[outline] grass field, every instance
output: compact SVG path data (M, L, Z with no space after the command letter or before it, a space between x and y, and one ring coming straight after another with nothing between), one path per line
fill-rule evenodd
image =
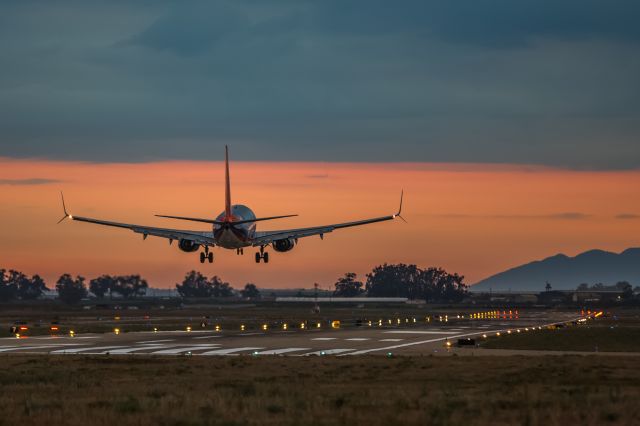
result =
M0 356L0 425L143 425L147 424L168 425L314 424L319 425L346 424L388 425L395 424L468 425L520 424L524 425L609 424L634 425L640 417L640 371L636 357L579 356L543 357L346 357L342 358L248 357L190 357L170 358L128 357L16 356Z
M540 331L515 333L508 335L504 333L499 338L491 337L480 345L484 348L491 349L536 350L608 352L640 352L640 322L633 322L628 317L618 321L604 319L592 321L585 325L576 326L552 330L546 329Z

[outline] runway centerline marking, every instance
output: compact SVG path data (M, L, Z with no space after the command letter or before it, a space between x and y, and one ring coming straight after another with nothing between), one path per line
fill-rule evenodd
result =
M223 337L222 335L213 335L211 336L204 336L196 337L192 338L195 340L204 339L218 338Z
M113 354L125 354L137 351L150 350L155 349L159 349L167 346L165 345L147 345L149 346L144 346L130 347L121 349L117 349L110 351L105 351L100 353L103 354L107 353Z
M344 340L351 341L365 341L372 340L369 338L347 338Z
M153 340L136 342L136 344L141 344L154 343L158 343L171 342L176 340L174 339L163 339L159 340Z
M402 341L405 339L395 338L391 338L387 339L381 339L378 341L383 342L397 342Z
M312 338L311 340L318 341L324 341L337 340L337 338L333 337L320 337L316 338Z

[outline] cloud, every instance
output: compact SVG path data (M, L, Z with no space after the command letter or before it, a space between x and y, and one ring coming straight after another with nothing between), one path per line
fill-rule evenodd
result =
M616 219L626 220L633 219L639 219L640 217L640 215L636 214L628 213L623 213L616 215Z
M61 182L61 181L53 179L39 178L27 178L25 179L0 179L0 185L19 186L43 185Z
M427 216L432 216L445 218L458 219L483 218L488 219L541 219L564 220L585 220L593 217L592 215L578 212L560 212L562 213L544 214L537 214L532 215L528 214L499 214L477 215L453 213L449 213L429 215Z
M245 0L172 2L136 2L36 2L14 2L4 7L0 20L1 54L7 64L0 69L0 156L77 160L138 162L162 159L220 159L224 144L231 144L237 160L478 162L536 164L581 169L640 169L640 54L640 27L636 24L640 3L628 0L609 4L599 1L501 0L444 2L408 0L397 8L382 0L361 1Z

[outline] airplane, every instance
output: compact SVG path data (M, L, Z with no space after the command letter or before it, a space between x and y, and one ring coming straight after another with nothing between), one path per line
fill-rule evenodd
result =
M213 262L213 254L210 250L211 247L219 247L236 251L238 255L244 254L244 247L258 247L259 251L255 252L255 263L269 263L269 253L264 250L270 246L277 252L287 252L293 249L301 238L317 235L324 240L324 235L338 229L391 220L399 218L406 222L401 215L402 208L403 190L401 193L399 210L392 215L336 224L303 228L267 231L256 231L256 222L293 217L298 215L285 215L257 218L252 210L245 205L231 204L231 193L228 146L225 146L225 210L213 219L166 215L154 215L163 218L205 223L213 225L211 231L198 231L162 228L115 222L73 215L67 212L63 193L61 192L62 204L64 215L58 222L58 224L67 219L75 221L127 229L143 235L143 239L152 236L168 239L170 244L177 239L179 249L185 252L195 252L203 249L200 253L200 263Z

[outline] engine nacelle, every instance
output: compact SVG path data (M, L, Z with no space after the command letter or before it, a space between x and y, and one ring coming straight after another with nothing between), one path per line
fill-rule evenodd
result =
M190 240L182 239L181 238L178 245L179 249L185 252L193 252L197 251L200 247L200 245Z
M274 250L278 252L285 252L289 251L293 249L296 243L294 239L288 238L290 239L283 239L274 241L273 246Z

